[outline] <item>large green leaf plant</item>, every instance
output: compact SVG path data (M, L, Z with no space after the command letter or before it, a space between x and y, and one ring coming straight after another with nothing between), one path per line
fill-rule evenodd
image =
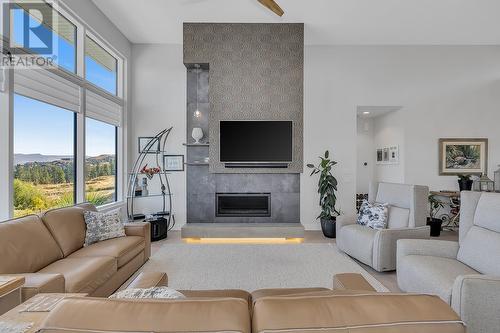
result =
M321 161L318 166L311 164L307 164L307 167L312 169L311 176L319 174L318 188L318 192L320 195L320 199L319 204L321 208L321 213L318 217L318 219L334 219L342 213L336 208L336 203L337 199L336 194L338 190L338 182L332 173L332 169L338 162L329 159L329 151L325 151L324 157L319 157Z

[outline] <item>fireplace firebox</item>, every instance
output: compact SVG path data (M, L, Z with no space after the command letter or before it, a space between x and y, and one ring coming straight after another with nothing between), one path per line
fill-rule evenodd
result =
M271 217L271 193L216 193L216 217Z

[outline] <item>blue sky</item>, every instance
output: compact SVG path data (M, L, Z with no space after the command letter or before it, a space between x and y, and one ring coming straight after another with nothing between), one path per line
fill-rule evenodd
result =
M37 153L45 155L72 155L74 142L74 113L54 106L19 95L15 95L14 102L14 153L33 154ZM96 156L102 154L115 154L115 127L92 119L87 119L86 129L87 133L86 140L87 156ZM111 71L94 61L91 57L85 56L86 79L111 93L116 95L116 72ZM58 65L71 72L75 72L76 65L75 54L75 46L64 39L54 34ZM14 10L14 37L17 44L23 45L23 22L27 17L30 22L30 27L35 27L40 24L29 16L25 16L23 10ZM43 44L34 33L30 33L30 46L39 47ZM48 29L46 33L52 33Z
M14 153L30 154L57 155L73 155L74 134L74 113L64 109L19 95L15 95L14 100ZM86 123L86 156L97 156L103 154L115 154L115 127L93 119L87 118Z
M89 56L85 56L85 76L87 80L95 84L110 93L116 95L117 83L117 75L116 71L111 71L97 62ZM52 34L54 39L53 44L56 51L51 55L56 55L56 63L61 67L71 72L76 72L76 62L75 45L60 37L52 31L41 26L38 31L42 34ZM28 15L21 9L16 9L13 14L14 26L13 33L16 44L20 45L24 45L24 21L28 19L30 28L36 28L40 26L39 22ZM29 46L34 47L43 47L44 43L34 33L30 31L29 36ZM76 35L76 27L75 32Z

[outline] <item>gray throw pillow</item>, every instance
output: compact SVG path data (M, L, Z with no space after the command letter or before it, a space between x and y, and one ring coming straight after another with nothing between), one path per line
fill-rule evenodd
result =
M84 246L88 246L95 243L106 240L126 236L124 227L122 222L120 209L104 213L88 211L84 211L84 217L87 229L86 230L86 234Z
M365 200L364 200L360 208L357 220L357 223L374 229L387 229L388 213L388 203L382 204L376 203L372 204Z
M134 288L122 290L110 296L109 298L128 299L146 298L147 299L186 299L185 295L173 289L166 287L153 287L149 288Z

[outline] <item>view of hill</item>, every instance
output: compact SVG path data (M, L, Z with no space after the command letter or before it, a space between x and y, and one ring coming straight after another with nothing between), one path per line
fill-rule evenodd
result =
M59 160L68 159L73 158L70 156L61 156L53 155L31 154L14 154L14 165L30 163L37 162L51 162Z
M14 170L14 198L15 216L20 216L32 213L37 213L51 208L67 206L74 203L74 164L73 157L63 156L50 156L38 154L16 154ZM100 155L93 157L87 157L85 165L86 200L98 205L104 204L113 200L115 193L116 155Z

